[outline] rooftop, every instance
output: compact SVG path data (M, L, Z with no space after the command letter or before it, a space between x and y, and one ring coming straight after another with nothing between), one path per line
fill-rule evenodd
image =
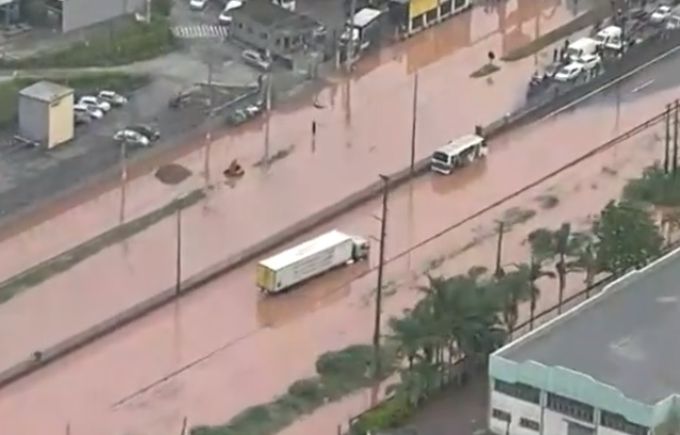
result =
M40 81L21 90L19 94L26 97L46 102L51 102L73 93L73 89L54 83L46 81Z
M680 392L680 349L677 345L680 328L680 251L676 251L660 261L609 286L599 295L526 337L497 352L498 356L517 363L536 361L546 366L561 367L592 376L595 380L615 388L629 398L651 405Z
M319 26L317 22L311 18L298 13L289 11L281 7L276 5L270 0L250 0L243 3L243 6L231 12L234 17L241 15L247 16L252 20L272 29L303 31L307 29L315 28Z

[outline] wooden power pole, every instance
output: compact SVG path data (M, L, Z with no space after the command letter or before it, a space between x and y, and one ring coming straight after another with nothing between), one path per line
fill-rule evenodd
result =
M379 257L377 283L374 323L373 345L374 347L374 374L377 380L381 372L380 359L381 355L380 348L381 326L382 304L383 275L384 267L384 252L386 231L387 215L387 204L389 189L389 177L383 175L379 175L383 182L382 205L381 225L379 247Z

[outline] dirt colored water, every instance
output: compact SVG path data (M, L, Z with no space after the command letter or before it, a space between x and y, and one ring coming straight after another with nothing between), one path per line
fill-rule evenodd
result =
M290 381L313 374L313 361L318 354L350 344L370 341L372 313L371 300L376 278L374 272L352 281L367 267L360 265L335 272L279 298L262 298L253 287L253 263L209 284L206 288L5 389L0 392L0 418L11 433L39 434L70 421L73 434L96 432L114 435L127 433L162 434L177 430L186 415L193 424L222 422L249 405L265 401L285 390ZM437 269L447 273L462 272L472 265L491 264L495 240L484 237L509 208L534 209L538 214L522 226L517 226L506 238L505 263L526 259L526 248L521 242L532 226L555 226L568 219L581 225L609 199L616 196L625 180L659 156L660 146L653 141L655 131L620 144L503 206L388 264L386 274L388 281L409 283L414 271L421 271L439 257L452 257ZM534 128L511 134L508 144L496 144L486 164L473 166L452 177L424 177L394 193L390 201L387 248L389 260L413 243L425 239L479 207L507 193L559 163L540 153L542 147L530 140ZM331 433L342 418L357 411L368 399L360 394L290 428L286 434ZM373 218L380 206L374 201L334 221L319 231L334 227L364 235L377 234L377 223ZM385 319L412 305L419 294L406 286L385 300ZM518 171L506 171L512 155L539 158L543 165L517 166ZM538 197L549 194L559 198L558 206L542 211ZM541 299L541 307L554 302L554 283L549 283ZM542 128L553 128L561 122L557 120ZM103 375L115 369L116 377ZM376 264L374 251L370 264ZM41 419L33 418L40 411Z

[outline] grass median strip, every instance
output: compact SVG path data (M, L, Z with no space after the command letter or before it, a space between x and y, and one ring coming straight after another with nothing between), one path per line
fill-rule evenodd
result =
M301 417L312 412L326 404L340 399L361 389L373 385L375 381L372 372L374 353L372 345L359 344L350 346L341 350L324 353L316 361L317 376L299 380L290 385L286 393L267 403L250 407L232 418L229 422L223 425L207 426L198 426L191 429L190 435L274 435ZM398 359L395 349L384 345L381 349L382 369L380 379L384 380L393 372Z
M192 206L205 198L205 193L200 189L194 191L183 197L174 200L165 206L138 218L118 226L61 254L47 260L31 268L0 283L0 304L8 301L15 296L28 289L39 284L56 275L66 271L88 258L111 246L135 235L182 209Z

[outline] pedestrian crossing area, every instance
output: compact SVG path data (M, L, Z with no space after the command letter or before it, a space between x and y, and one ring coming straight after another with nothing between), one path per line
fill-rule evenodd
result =
M203 25L197 24L199 25L193 25L177 26L172 28L172 32L175 37L181 39L197 39L201 38L206 39L219 39L224 38L228 35L227 27L218 25L211 25L207 24Z

